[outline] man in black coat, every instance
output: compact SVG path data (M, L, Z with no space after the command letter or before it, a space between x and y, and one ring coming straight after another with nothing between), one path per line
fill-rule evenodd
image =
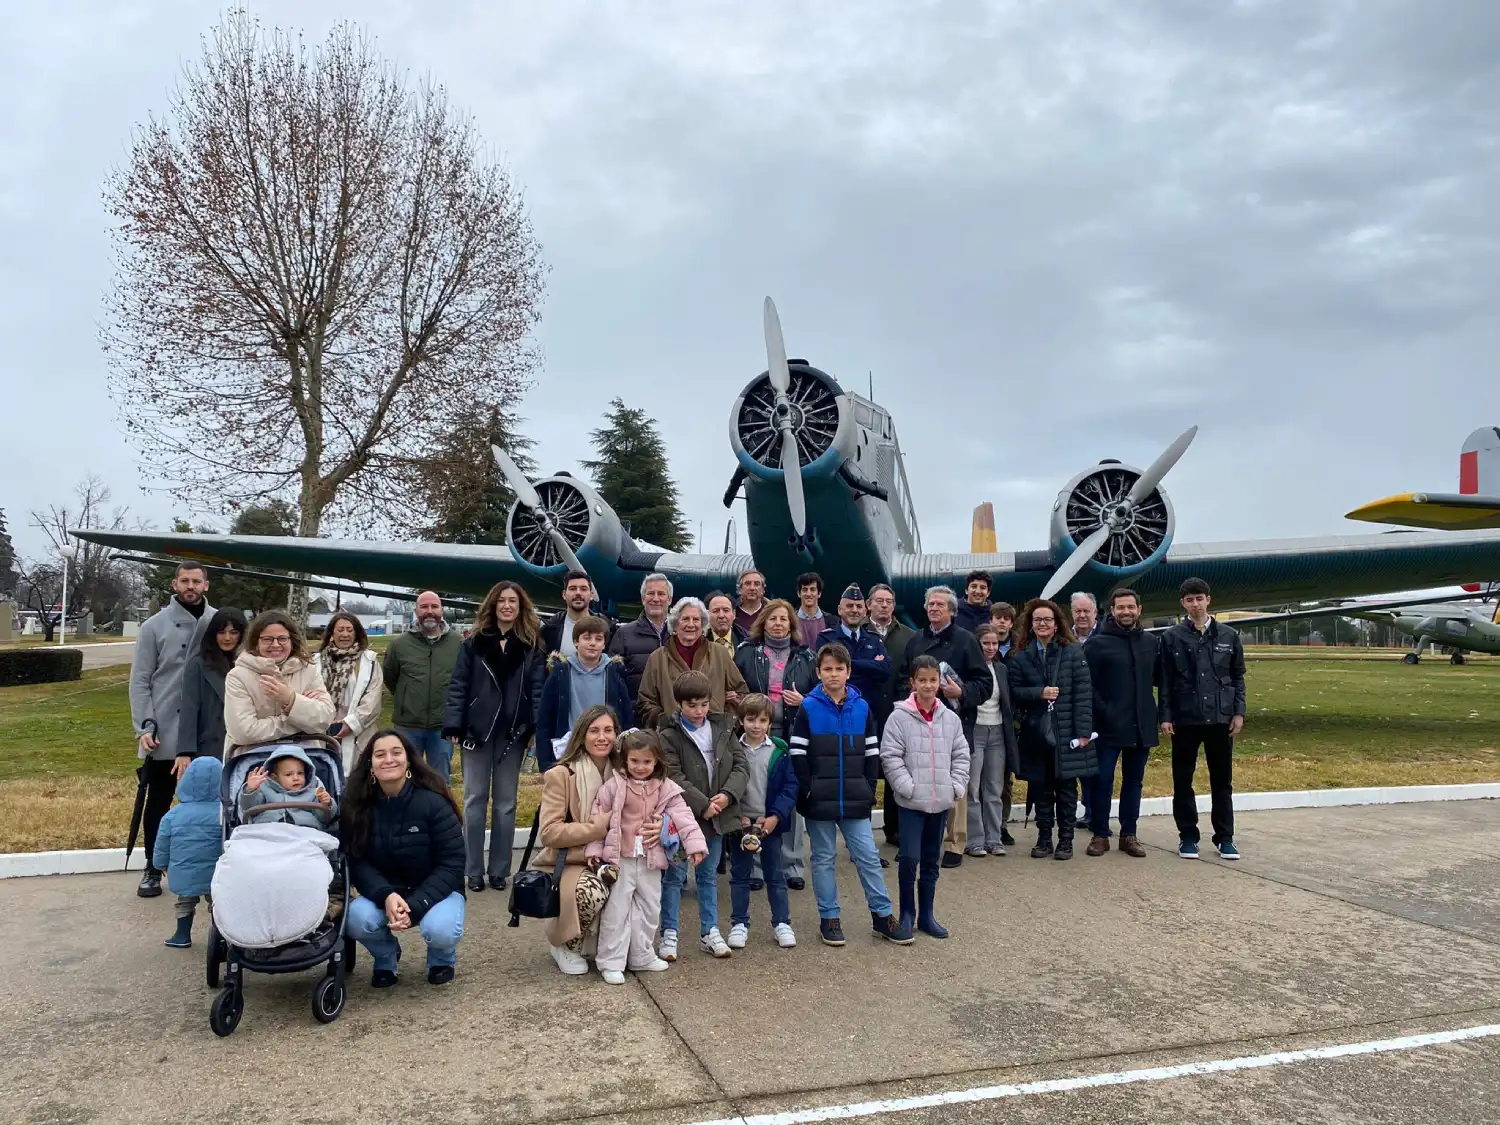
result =
M616 628L608 644L608 655L621 657L625 665L628 688L632 698L637 698L642 678L651 654L663 645L667 638L667 615L672 601L673 587L666 575L652 572L643 581L640 589L643 612L638 619Z
M590 608L595 596L592 583L587 574L581 571L570 571L565 575L563 590L564 609L546 620L541 626L541 634L547 654L559 652L566 658L573 656L576 652L573 635L573 626L585 617L600 616L613 628L613 624L601 614L594 614ZM610 638L606 635L606 645Z
M919 655L929 655L945 666L940 695L945 705L958 713L967 742L972 745L978 706L988 699L993 690L992 675L975 636L955 623L959 600L948 586L934 586L926 592L925 603L928 625L907 642L895 686L895 698L905 698L912 663ZM941 865L947 869L960 866L967 843L967 803L961 798L956 803L948 824Z
M1082 649L1090 671L1099 770L1092 782L1092 796L1088 803L1093 837L1085 852L1094 857L1109 851L1109 820L1116 764L1122 762L1122 783L1119 811L1121 852L1142 859L1146 854L1136 835L1144 776L1150 748L1158 744L1154 687L1158 640L1140 626L1141 601L1135 591L1122 587L1111 594L1108 616Z
M1233 838L1232 776L1232 741L1243 727L1246 710L1245 665L1242 643L1237 631L1213 619L1208 612L1211 599L1207 581L1192 577L1180 584L1181 603L1189 617L1164 633L1160 641L1158 717L1162 732L1171 738L1174 792L1173 811L1180 837L1179 857L1198 859L1200 834L1193 780L1200 746L1203 750L1209 774L1213 842L1223 860L1237 860L1240 856Z

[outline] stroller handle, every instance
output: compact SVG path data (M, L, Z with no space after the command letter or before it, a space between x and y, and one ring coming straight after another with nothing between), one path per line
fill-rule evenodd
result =
M254 806L251 810L252 813L257 814L262 811L269 810L302 809L320 811L325 810L325 806L318 802L300 802L284 802L266 803Z

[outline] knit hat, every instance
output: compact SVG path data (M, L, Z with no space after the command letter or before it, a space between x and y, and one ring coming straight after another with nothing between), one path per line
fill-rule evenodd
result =
M842 593L841 598L846 600L863 601L864 596L859 585L855 583L851 583L846 587Z

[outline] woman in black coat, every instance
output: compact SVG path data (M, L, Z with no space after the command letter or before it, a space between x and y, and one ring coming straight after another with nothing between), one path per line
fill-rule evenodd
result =
M1039 840L1030 854L1037 859L1051 855L1060 860L1072 858L1079 778L1091 778L1097 773L1097 754L1093 745L1092 691L1087 661L1058 605L1050 600L1034 599L1025 605L1015 630L1015 642L1007 661L1011 697L1020 721L1020 768L1017 775L1028 782L1028 798L1035 806ZM1052 838L1054 818L1059 831L1055 853ZM1049 726L1055 737L1048 743Z
M191 654L184 670L180 709L179 757L211 756L222 759L226 741L224 710L225 678L239 654L246 630L246 618L239 609L222 608L217 610L204 630L198 651Z
M401 949L394 933L417 926L427 944L427 980L436 986L453 980L457 946L464 929L466 903L463 889L464 843L458 806L443 779L394 730L379 731L358 757L349 778L341 814L341 834L358 897L347 903L346 933L363 943L373 958L372 988L394 986Z
M799 642L795 627L794 610L789 602L774 599L767 604L750 629L747 639L736 648L733 661L746 681L749 694L763 694L772 700L774 732L784 739L790 738L791 727L804 696L818 684L814 653Z
M492 587L477 612L475 626L459 649L449 684L441 734L461 748L464 796L463 819L467 849L466 873L468 891L477 893L489 886L503 891L511 874L518 785L527 746L533 736L546 654L537 614L527 593L516 583L505 579ZM484 839L487 810L491 829L488 865L485 861Z

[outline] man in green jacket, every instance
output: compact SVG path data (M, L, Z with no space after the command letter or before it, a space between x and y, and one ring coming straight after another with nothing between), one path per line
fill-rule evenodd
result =
M394 726L444 779L450 783L453 745L441 737L444 712L450 681L463 637L446 622L441 601L435 592L422 592L416 603L413 628L394 637L383 660L383 679L394 700Z
M880 699L870 701L877 720L877 724L882 733L897 698L904 698L907 688L905 683L896 684L897 672L902 663L907 645L916 632L895 618L896 599L891 586L881 583L872 587L868 602L869 628L883 638L891 668L890 678ZM883 803L883 832L887 843L892 846L898 846L898 815L892 787L886 784Z

